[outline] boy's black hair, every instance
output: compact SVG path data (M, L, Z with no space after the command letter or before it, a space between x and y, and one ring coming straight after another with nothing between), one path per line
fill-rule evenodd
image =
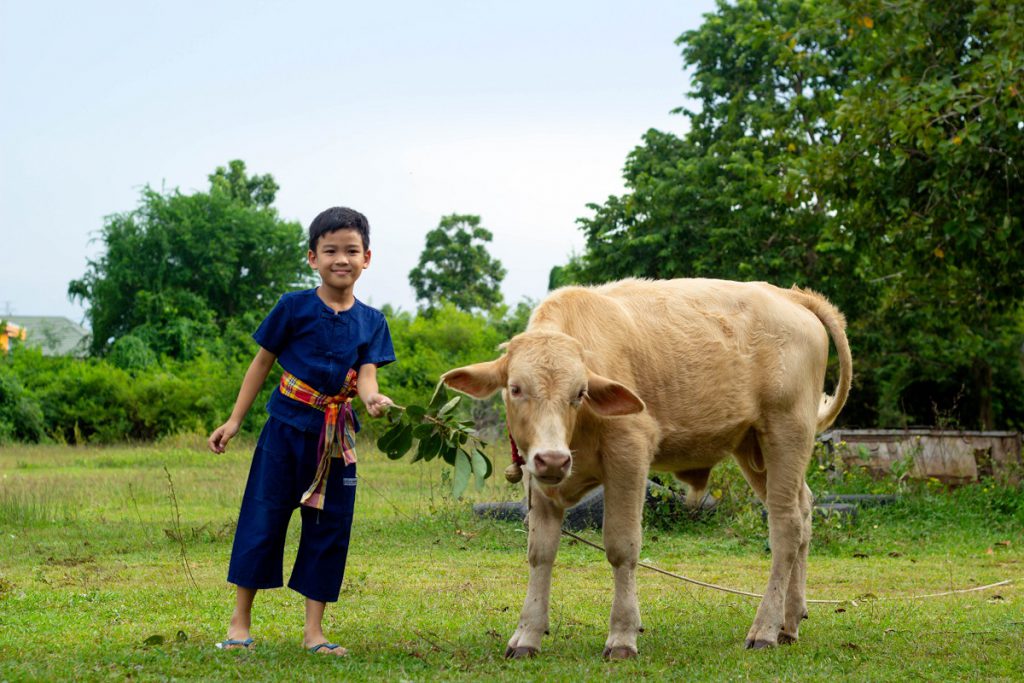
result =
M320 238L324 235L338 230L347 229L357 230L362 240L364 250L368 250L370 241L368 220L362 213L346 207L333 207L323 211L314 218L309 228L309 250L315 252Z

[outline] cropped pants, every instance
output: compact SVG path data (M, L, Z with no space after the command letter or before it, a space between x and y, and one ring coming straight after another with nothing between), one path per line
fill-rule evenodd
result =
M236 529L227 580L241 587L256 589L276 588L283 585L283 560L287 529L294 509L299 506L302 523L298 549L288 586L305 597L324 602L337 602L345 570L357 485L356 464L346 466L343 459L333 459L327 483L324 510L318 510L299 505L300 497L314 480L317 464L319 434L302 431L270 416L260 435L253 458Z

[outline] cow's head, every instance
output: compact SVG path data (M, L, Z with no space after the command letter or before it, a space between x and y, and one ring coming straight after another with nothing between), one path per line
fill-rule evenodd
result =
M619 416L642 412L644 403L625 386L590 371L586 365L584 349L578 341L562 333L546 331L531 331L516 336L507 345L505 354L496 360L450 370L441 377L447 385L476 398L486 398L501 390L506 407L510 432L525 460L525 469L542 484L553 486L562 482L571 472L572 456L569 445L580 409L588 409L601 416Z

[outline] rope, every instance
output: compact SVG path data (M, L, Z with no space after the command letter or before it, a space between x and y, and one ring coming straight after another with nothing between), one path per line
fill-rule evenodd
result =
M763 594L743 591L701 581L667 571L643 562L637 562L639 566L676 579L696 585L732 594L763 599ZM875 600L914 600L946 596L985 590L1013 583L1013 578L982 586L947 591L943 592L911 596L888 596L869 598ZM806 599L807 604L856 604L856 599ZM587 540L563 528L562 534L584 544L605 552L605 547Z

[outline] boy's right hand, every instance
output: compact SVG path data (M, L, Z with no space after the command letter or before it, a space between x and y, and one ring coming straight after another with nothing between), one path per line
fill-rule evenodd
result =
M214 430L208 440L208 444L211 450L215 453L223 453L229 441L239 432L240 425L236 422L230 420Z

